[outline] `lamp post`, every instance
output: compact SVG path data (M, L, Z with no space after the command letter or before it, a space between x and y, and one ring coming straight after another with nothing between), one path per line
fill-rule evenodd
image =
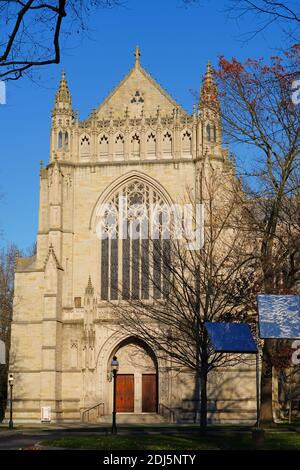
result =
M9 429L13 429L13 403L12 399L13 395L13 383L14 381L13 374L9 374L8 383L9 383L10 391L10 416L9 425Z
M111 370L113 377L113 403L112 422L112 434L117 434L116 417L116 380L117 372L119 368L119 364L116 356L113 356L111 363Z

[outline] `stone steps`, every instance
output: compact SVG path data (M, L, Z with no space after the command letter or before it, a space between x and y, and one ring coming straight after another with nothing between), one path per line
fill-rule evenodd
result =
M207 418L209 424L234 423L253 424L256 420L256 415L254 410L225 410L212 411L208 410ZM196 411L181 409L177 416L176 422L179 424L186 424L199 423L200 419L200 410Z
M166 419L160 415L156 413L117 413L117 424L152 424L167 423ZM111 424L112 420L112 414L108 415L105 415L98 418L96 422L106 424Z

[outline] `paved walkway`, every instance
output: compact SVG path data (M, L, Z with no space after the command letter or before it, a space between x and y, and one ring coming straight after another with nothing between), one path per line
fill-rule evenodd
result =
M9 430L4 425L0 425L0 450L19 450L33 447L38 443L47 439L54 439L69 436L83 436L99 434L111 434L111 428L106 425L92 425L86 426L86 424L69 424L63 425L51 424L49 425L28 425L27 427L19 425L13 430ZM156 434L165 433L163 434L195 433L199 433L199 425L176 425L172 424L142 425L130 425L118 425L118 434L122 435L129 434ZM209 427L209 433L235 432L239 433L244 432L250 432L251 428L243 426L239 427L235 426L225 426L223 427ZM271 431L273 432L291 432L287 429L278 428Z

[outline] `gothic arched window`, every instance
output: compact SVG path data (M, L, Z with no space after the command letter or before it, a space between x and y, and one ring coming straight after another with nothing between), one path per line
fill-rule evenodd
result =
M122 134L118 134L115 139L115 156L118 158L123 158L124 156L124 138Z
M101 300L134 299L158 299L164 297L169 283L169 274L170 240L168 236L170 231L168 206L159 191L146 182L138 179L131 179L112 196L106 203L100 218L101 234L105 233L100 242L101 260ZM124 215L120 224L120 213Z
M131 153L132 157L134 157L138 158L140 155L140 138L138 134L136 133L132 135L131 142Z
M80 142L80 156L82 156L84 157L89 155L90 153L90 140L88 135L85 135L81 137Z
M214 124L213 131L213 135L214 143L216 143L217 139L217 132L216 127Z
M185 131L182 136L182 153L185 155L190 155L192 152L192 144L191 146L192 141L191 134L189 131Z
M62 131L59 131L58 135L57 148L60 149L62 148Z
M163 137L163 154L166 155L171 156L172 154L172 137L170 132L166 132Z
M65 149L68 149L69 143L69 136L68 131L66 131L64 137L64 145Z
M211 128L210 124L207 124L206 129L207 137L207 141L210 142L211 140Z
M104 135L100 137L99 146L99 150L100 158L106 158L108 155L109 146L108 141L108 137Z
M148 135L147 140L147 156L150 157L154 157L156 153L156 138L155 136L152 132Z

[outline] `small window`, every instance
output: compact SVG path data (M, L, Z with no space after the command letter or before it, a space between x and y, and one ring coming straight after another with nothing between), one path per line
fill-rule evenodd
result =
M81 156L85 156L89 155L90 151L90 140L88 136L86 135L85 135L81 138L80 143L80 154Z
M137 90L131 100L131 103L134 104L140 104L144 103L144 99L140 91Z
M172 155L172 137L170 133L168 132L166 132L163 137L163 154L166 155Z
M99 145L100 157L107 157L108 155L108 146L109 148L108 137L104 135L100 138Z
M118 157L123 157L124 155L124 138L121 133L116 136L115 143L115 155Z
M207 141L210 142L211 140L211 128L210 124L207 124L206 130L207 132Z
M65 132L64 141L64 145L66 149L68 149L69 143L69 136L68 131Z
M155 136L152 132L148 135L147 140L147 155L150 156L154 156L156 153L156 138Z
M182 153L186 155L190 155L191 153L192 148L191 144L192 142L191 133L187 131L183 133L182 138Z
M58 141L57 145L58 149L61 149L62 147L62 133L63 132L59 131L58 136Z
M138 134L136 133L132 136L131 141L131 152L133 157L139 157L140 151L140 139Z
M74 297L74 304L75 308L81 308L81 297Z

